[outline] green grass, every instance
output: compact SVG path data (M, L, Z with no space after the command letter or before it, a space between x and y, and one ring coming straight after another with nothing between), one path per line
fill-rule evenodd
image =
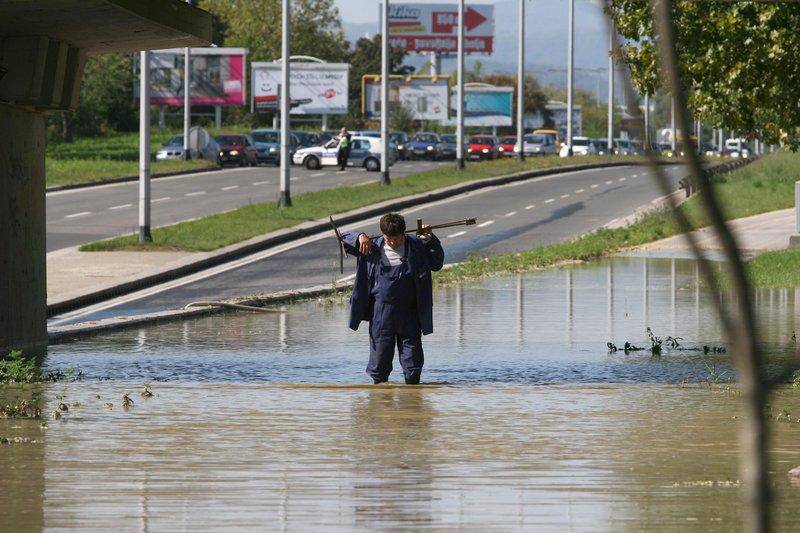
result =
M528 158L523 164L512 158L490 162L471 164L462 172L457 172L450 166L395 179L390 187L382 187L376 183L364 186L340 187L301 194L293 197L293 208L278 208L275 201L250 205L231 211L152 230L153 243L140 245L136 235L129 235L91 243L81 246L81 251L146 250L158 250L173 249L195 251L209 251L276 230L376 203L482 178L504 175L531 169L612 160L602 155L572 159L554 157L548 158ZM625 161L636 161L636 158L624 158Z
M542 246L520 253L511 253L487 257L475 257L450 269L437 273L437 283L450 283L487 276L532 270L570 261L586 261L598 259L626 248L636 246L678 234L678 227L671 212L655 212L647 215L629 227L610 230L601 229L568 241ZM800 155L780 151L729 174L717 177L714 186L723 207L724 215L729 220L794 206L794 182L800 178ZM747 265L753 282L757 285L788 286L800 285L800 250L764 253ZM709 225L700 208L699 198L695 195L679 207L689 218L694 229Z
M46 186L52 186L85 183L101 182L113 178L133 176L138 175L138 162L106 160L58 160L46 159ZM192 170L202 168L216 168L215 163L207 160L193 160L191 161L167 161L151 163L151 174L156 175L163 173Z

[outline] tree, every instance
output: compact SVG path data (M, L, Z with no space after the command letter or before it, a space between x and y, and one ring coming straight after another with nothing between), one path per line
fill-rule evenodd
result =
M800 76L800 32L800 6L796 3L774 3L677 0L673 7L677 54L688 107L695 118L715 127L735 130L751 137L757 137L769 143L778 143L782 136L794 150L800 142L796 130L800 124L800 85L796 81ZM610 10L619 33L627 43L620 51L621 58L630 66L633 83L640 92L652 94L662 85L649 0L612 0Z

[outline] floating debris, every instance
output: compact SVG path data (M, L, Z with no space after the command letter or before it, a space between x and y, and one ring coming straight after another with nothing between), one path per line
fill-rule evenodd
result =
M130 398L129 393L127 393L123 395L122 401L122 405L123 409L127 410L134 406L134 401Z
M142 398L149 398L153 396L153 394L151 390L149 385L145 384L143 390L140 394Z

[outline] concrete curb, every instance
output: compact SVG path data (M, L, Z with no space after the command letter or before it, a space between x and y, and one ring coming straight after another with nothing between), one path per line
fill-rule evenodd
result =
M219 249L198 260L189 260L184 264L141 278L135 279L76 297L52 303L47 307L47 316L51 317L189 275L272 247L315 234L330 231L329 219L318 219L289 228L279 230ZM389 211L394 211L437 201L473 191L496 186L569 172L625 166L643 166L642 162L602 162L533 170L502 176L480 179L391 200L335 215L337 224L345 225L365 220Z
M67 190L82 189L119 183L134 182L139 180L139 176L127 176L123 177L101 179L96 181L81 183L69 184L46 187L46 193L63 191ZM185 175L196 174L206 172L212 172L224 170L219 168L211 167L203 169L202 168L160 173L151 176L151 180L155 179Z

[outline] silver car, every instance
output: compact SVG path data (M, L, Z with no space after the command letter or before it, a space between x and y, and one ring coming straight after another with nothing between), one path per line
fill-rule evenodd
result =
M348 166L357 167L362 167L369 171L379 171L382 147L380 138L361 136L352 136L350 142L350 154L348 160ZM339 143L339 139L333 139L321 146L310 147L297 150L293 156L293 163L304 166L310 170L315 170L325 166L335 166L339 164L337 159ZM393 165L396 159L392 151L389 151L389 165Z
M557 149L555 144L555 140L551 135L535 134L528 134L523 137L523 152L525 156L538 156L553 155L557 154Z

